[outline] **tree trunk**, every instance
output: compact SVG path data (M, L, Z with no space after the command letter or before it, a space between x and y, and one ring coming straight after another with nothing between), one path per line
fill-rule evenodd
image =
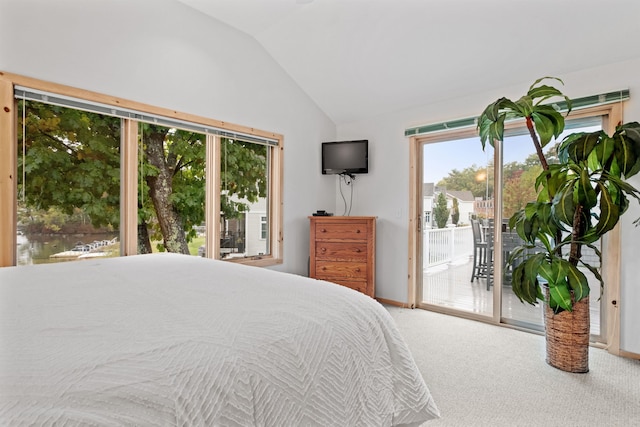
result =
M138 230L137 234L138 238L138 254L148 254L152 253L152 249L149 235L147 227L147 223L143 220L138 224Z
M149 191L154 207L166 250L170 252L189 254L189 250L186 239L181 217L171 201L173 169L166 162L164 151L164 139L168 129L151 126L151 131L145 135L145 153L150 164L156 168L158 174L146 176L146 181L149 187Z

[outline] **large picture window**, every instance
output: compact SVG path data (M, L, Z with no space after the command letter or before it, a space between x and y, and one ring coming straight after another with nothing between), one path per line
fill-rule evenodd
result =
M101 256L115 256L167 251L260 265L282 263L282 135L159 108L5 73L0 78L0 94L4 103L15 107L4 113L0 129L0 206L0 266L62 261Z
M100 114L33 101L20 100L18 104L17 185L17 264L21 265L68 261L100 256L118 256L120 252L119 230L120 208L120 165L121 119Z

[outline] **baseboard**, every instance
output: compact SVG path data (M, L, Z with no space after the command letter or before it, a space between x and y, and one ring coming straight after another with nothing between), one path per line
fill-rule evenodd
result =
M619 357L620 356L628 358L640 360L640 354L626 351L621 350L619 353Z
M377 297L375 299L380 303L399 307L404 308L414 308L409 305L409 304L396 301Z

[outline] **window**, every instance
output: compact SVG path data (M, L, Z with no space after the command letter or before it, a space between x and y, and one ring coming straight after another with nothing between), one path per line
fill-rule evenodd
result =
M28 215L56 229L60 221L89 224L93 230L111 233L103 240L112 242L111 254L127 255L157 251L172 251L259 265L268 265L282 262L282 135L140 104L125 100L4 73L0 78L0 96L6 105L15 105L14 113L0 116L0 172L19 171L17 180L0 180L0 205L15 207L0 211L0 266L17 265L16 241L26 240L25 226ZM230 249L234 256L225 255L233 226L235 234ZM248 240L263 241L260 245L248 249ZM49 176L43 179L48 164ZM47 126L56 131L47 133ZM248 229L254 216L255 224Z
M267 239L267 233L268 229L267 224L267 217L265 216L261 216L261 239Z
M268 230L268 217L263 215L270 203L269 184L270 176L268 167L269 163L270 151L266 145L235 139L223 138L221 146L221 159L220 212L225 221L226 227L223 233L226 237L223 258L251 256L262 256L270 253L271 248L266 238L266 230Z
M79 260L91 257L119 256L120 252L119 230L120 208L120 168L121 122L119 118L33 101L20 100L18 104L17 177L17 264L21 265Z
M205 255L204 248L206 236L205 215L205 191L206 173L205 169L206 147L206 136L200 133L146 123L138 123L138 151L139 167L138 194L137 253L150 253L160 251L175 252L196 255Z

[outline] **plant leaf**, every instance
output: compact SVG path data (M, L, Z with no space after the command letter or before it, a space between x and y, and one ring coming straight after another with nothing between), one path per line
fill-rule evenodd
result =
M597 205L597 195L591 183L589 172L585 167L581 170L579 182L577 180L577 187L578 203L590 209Z
M545 147L552 139L555 132L554 124L547 116L533 112L531 116L534 122L536 131L539 137L539 141L542 147Z
M618 221L620 208L617 205L613 203L612 198L606 186L602 183L598 183L599 188L601 189L600 204L600 217L595 229L595 233L600 236L604 235L605 233L614 228Z
M565 280L564 279L554 284L549 283L549 295L550 299L554 301L557 307L553 310L557 313L562 310L559 310L559 308L563 309L563 310L572 311L572 307L571 294L569 289Z
M574 294L575 302L579 301L589 295L589 288L588 281L585 275L575 266L567 262L568 266L568 273L567 275L568 283Z
M616 132L613 137L615 145L615 153L617 162L622 174L627 177L630 176L636 172L638 160L638 155L634 149L633 141L627 139L624 132Z
M533 305L536 303L538 294L538 283L536 279L533 283L525 273L526 261L515 268L512 275L512 289L521 302L526 302Z
M628 142L634 152L636 159L634 164L629 166L624 172L626 178L633 176L640 171L640 123L636 122L631 122L619 126L613 136L613 138L619 137Z
M567 225L572 226L573 224L573 219L575 211L575 206L573 198L573 193L572 188L568 187L562 191L556 194L554 198L553 205L553 213L556 218Z
M609 161L614 152L615 147L615 143L613 139L609 137L603 132L603 134L600 139L600 141L595 150L596 157L600 165L606 165Z
M540 137L540 142L543 148L553 138L557 138L562 132L564 130L565 122L564 118L561 113L557 111L550 105L540 105L535 107L532 117L536 126L536 129Z
M598 143L602 134L601 130L596 132L588 133L582 133L571 135L564 140L558 149L558 151L563 153L562 158L567 157L576 163L580 163L582 161L586 161L591 153Z

